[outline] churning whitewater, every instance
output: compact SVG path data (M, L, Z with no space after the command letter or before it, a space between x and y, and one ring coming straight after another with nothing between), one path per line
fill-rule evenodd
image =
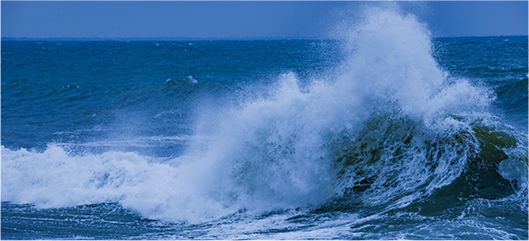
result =
M8 211L6 205L16 205L36 213L51 210L68 213L71 208L94 207L92 213L122 212L124 216L140 216L139 220L154 220L160 233L151 230L128 238L238 238L305 239L309 238L376 239L410 238L429 239L527 239L527 132L505 121L506 116L497 110L495 89L486 84L486 80L474 81L470 78L453 75L439 65L428 29L413 16L393 9L368 9L363 20L349 27L339 45L345 57L335 59L340 63L324 74L300 77L295 71L285 71L274 78L274 83L264 87L240 84L237 90L242 96L204 82L166 81L192 92L214 90L228 93L217 99L205 96L187 111L192 115L191 133L176 133L170 137L162 132L134 140L129 138L120 142L149 145L155 137L160 142L186 142L185 147L178 156L164 157L142 154L133 150L73 151L72 146L89 146L95 143L49 142L44 150L2 146L2 213ZM156 114L156 118L177 116L167 111ZM522 79L527 94L527 74ZM11 91L2 80L3 92ZM73 238L61 234L54 238ZM6 221L3 216L3 236Z

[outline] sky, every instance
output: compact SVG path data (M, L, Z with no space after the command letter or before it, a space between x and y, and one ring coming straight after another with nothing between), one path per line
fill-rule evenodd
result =
M287 2L277 1L232 1L228 2L180 1L158 1L154 2L124 1L1 1L1 36L20 38L203 38L237 39L254 38L326 38L333 27L340 21L339 17L356 17L343 15L344 9L349 9L348 13L353 15L360 10L362 5L389 4L381 2L366 2L296 1ZM508 2L504 1L468 2L457 1L449 2L429 2L399 2L403 10L414 14L427 25L435 37L477 36L528 35L528 1Z

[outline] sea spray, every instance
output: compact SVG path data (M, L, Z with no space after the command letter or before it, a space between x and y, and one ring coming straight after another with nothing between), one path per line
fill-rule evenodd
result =
M214 189L227 189L234 201L249 210L260 209L263 205L269 209L316 206L355 190L366 191L352 194L363 197L363 203L384 204L391 202L400 207L451 183L464 172L469 159L477 158L480 147L471 125L477 115L472 113L485 111L494 98L488 89L473 86L464 79L451 79L439 68L431 54L432 48L429 36L424 26L418 23L412 16L398 14L392 10L372 11L365 22L351 29L354 54L346 64L350 68L334 82L317 82L310 87L307 93L299 91L296 76L291 73L280 76L278 88L271 98L253 101L227 114L212 118L209 113L203 114L204 126L217 125L215 136L210 142L201 144L200 152L211 153L205 157L210 164L223 166L215 174L224 181L222 186Z

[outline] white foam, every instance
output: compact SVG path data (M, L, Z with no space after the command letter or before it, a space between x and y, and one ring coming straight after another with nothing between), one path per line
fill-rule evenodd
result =
M192 221L222 215L224 209L214 202L206 199L200 190L196 188L196 180L188 177L189 173L184 173L179 169L167 164L157 163L154 159L141 156L134 153L112 152L107 152L100 155L87 155L83 156L69 155L63 148L56 146L51 146L43 153L34 152L23 149L16 151L10 150L2 146L2 201L9 201L15 203L33 203L39 208L63 207L87 204L116 202L122 204L126 208L131 208L148 218L178 221Z

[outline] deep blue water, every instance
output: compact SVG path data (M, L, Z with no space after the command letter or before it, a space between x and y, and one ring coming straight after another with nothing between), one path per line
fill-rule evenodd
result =
M528 36L444 38L431 39L406 18L396 23L405 26L414 37L380 27L364 28L348 40L157 41L2 40L1 106L2 142L2 239L9 239L340 239L528 239L527 192L528 65Z
M83 143L100 140L103 135L119 135L115 138L132 138L140 136L169 136L190 134L189 123L190 108L201 98L222 98L228 94L242 95L239 90L243 85L256 83L266 85L282 72L293 71L306 78L315 73L325 71L339 53L322 53L322 47L330 52L332 43L321 41L293 41L151 41L4 41L3 50L3 121L3 146L10 148L35 148L42 151L48 143ZM166 153L148 153L152 155L176 155L173 149Z

